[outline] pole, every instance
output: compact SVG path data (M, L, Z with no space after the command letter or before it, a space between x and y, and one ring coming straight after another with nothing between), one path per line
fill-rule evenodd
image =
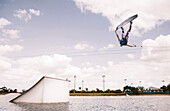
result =
M141 87L141 81L139 81L140 85Z
M74 88L76 91L76 75L74 75Z
M164 87L164 84L165 80L162 80L162 84Z
M82 91L84 88L84 83L83 85L84 81L82 79Z
M124 79L125 83L125 87L126 85L126 83L127 79Z
M103 80L103 91L105 91L105 79L104 81L105 75L102 76Z

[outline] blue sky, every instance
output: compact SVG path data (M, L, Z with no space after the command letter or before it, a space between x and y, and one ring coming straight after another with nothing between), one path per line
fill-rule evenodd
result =
M115 89L122 88L124 84L124 79L128 78L128 84L134 83L135 87L139 85L140 80L145 87L153 86L158 87L162 85L161 81L165 79L165 84L168 84L170 80L169 70L168 69L170 57L169 49L170 43L168 40L170 39L170 33L169 29L170 25L170 16L166 14L170 9L168 6L169 0L157 1L153 4L149 1L145 0L139 4L137 1L132 0L126 3L120 0L120 1L109 0L105 2L102 0L97 1L83 0L35 0L37 1L29 0L1 0L0 3L0 53L0 64L1 80L0 84L3 85L20 89L29 87L44 75L61 78L68 78L73 81L73 76L77 74L77 87L81 85L81 81L84 80L85 87L89 87L89 89L102 88L102 74L106 75L106 88ZM137 13L139 16L135 21L134 19L132 30L129 41L130 44L136 44L138 47L134 48L124 47L120 47L114 32L115 27L125 19ZM73 82L71 82L71 89L73 86ZM143 49L139 46L143 45ZM157 7L150 7L153 5ZM127 29L128 25L124 27Z

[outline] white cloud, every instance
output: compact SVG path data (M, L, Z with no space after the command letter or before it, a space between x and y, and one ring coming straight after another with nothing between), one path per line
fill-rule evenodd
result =
M107 46L100 49L100 50L104 50L111 49L115 47L113 44L108 44Z
M6 26L11 24L11 22L3 18L0 18L0 29L2 29Z
M129 86L132 82L134 86L138 86L140 81L142 81L142 85L146 87L150 86L161 87L161 80L166 80L165 85L170 79L170 74L169 76L170 68L169 70L170 64L169 59L170 61L169 49L165 49L161 47L166 47L170 46L169 39L169 35L166 36L160 36L153 40L147 40L143 41L143 46L142 55L140 60L135 60L128 62L124 62L114 63L114 61L108 61L106 65L94 65L90 60L90 65L86 65L82 66L76 66L72 65L72 58L68 57L64 55L60 55L56 54L25 58L20 59L11 61L11 60L4 59L0 56L0 64L6 64L4 65L0 65L1 76L0 80L0 84L9 87L13 88L24 89L28 88L39 79L44 75L48 75L48 76L52 75L58 77L68 78L72 80L71 84L71 88L73 88L73 75L77 75L77 87L81 85L81 80L84 80L85 87L87 87L91 90L97 88L102 89L102 75L106 75L106 89L116 89L124 87L124 79L127 78L127 83ZM158 55L162 55L161 59ZM150 50L147 48L153 48ZM160 51L154 51L159 50Z
M68 57L67 57L64 55L59 55L55 54L53 55L49 55L36 57L30 58L25 58L18 60L18 63L25 68L29 69L33 69L41 72L45 74L45 73L52 74L52 73L59 74L63 74L64 70L65 71L72 59Z
M0 40L2 42L8 42L11 40L9 39L14 39L19 38L19 35L20 31L15 29L6 29L5 27L12 24L11 22L3 18L0 18L0 30L1 28L0 33L1 33Z
M136 57L132 54L127 54L127 57L131 59L134 59Z
M39 79L44 75L48 75L48 76L52 75L58 77L63 77L65 78L70 76L68 75L73 73L71 73L72 71L74 72L78 71L79 68L76 67L71 65L70 63L72 60L72 59L64 55L61 55L55 54L53 55L48 55L33 57L28 58L24 58L17 60L13 60L13 61L2 59L0 57L0 63L2 63L2 65L0 65L1 76L0 80L0 84L8 87L22 89L28 88ZM69 72L70 70L71 72Z
M34 15L39 16L40 16L40 11L39 10L29 9L29 12Z
M165 36L161 35L160 36L155 39L156 40L148 39L142 42L143 49L142 52L141 60L148 61L162 62L166 62L170 61L170 57L169 59L170 55L170 35Z
M89 50L94 49L94 47L86 43L79 43L75 45L74 48L74 49L79 50Z
M22 50L24 48L22 46L18 45L0 45L0 55L5 54L9 52L17 52Z
M27 12L24 8L24 10L18 9L20 10L16 10L14 16L22 20L25 20L26 22L32 18L33 17L29 14Z
M149 85L156 86L161 86L161 81L163 78L166 82L170 80L169 71L170 64L168 63L164 63L154 62L156 63L141 61L136 61L117 63L113 63L113 61L108 61L108 65L92 65L88 66L88 65L84 66L81 68L78 66L73 66L71 63L72 59L71 58L64 55L60 55L56 54L53 55L47 55L35 57L24 58L17 60L11 61L3 59L0 59L0 63L4 64L6 65L0 65L1 76L0 80L0 84L8 87L20 89L24 89L28 88L44 75L48 75L48 76L52 75L58 77L68 78L72 80L71 85L71 89L73 86L73 75L77 75L77 87L80 86L81 82L79 81L84 80L85 86L86 87L88 87L90 91L91 90L97 88L103 89L102 88L102 74L106 75L106 88L112 89L116 89L121 88L124 86L124 78L128 79L127 84L129 85L133 82L134 86L138 86L139 85L139 81L142 81L142 85L146 87L151 86Z
M11 63L10 63L7 61L0 59L0 70L1 74L2 72L11 68Z
M84 62L83 61L82 66L92 66L94 64L91 62Z
M12 39L20 38L19 37L19 33L20 31L19 30L7 29L3 29L2 32L3 36L8 37Z
M28 13L24 8L24 10L18 9L18 11L17 9L13 15L21 20L25 20L23 21L27 22L32 19L32 15L39 16L40 16L40 11L39 10L29 9Z
M108 65L111 66L113 66L114 65L112 61L108 61Z
M134 0L127 1L121 0L106 0L108 1L102 0L74 0L77 6L82 12L89 11L96 14L100 14L108 19L114 28L122 22L122 20L124 20L130 16L135 15L133 14L138 14L139 16L134 22L133 27L132 34L137 35L143 34L144 33L160 25L166 21L170 20L170 15L167 14L168 11L169 13L170 7L169 8L170 1L168 0L155 0L154 2L152 1L144 0L140 1Z

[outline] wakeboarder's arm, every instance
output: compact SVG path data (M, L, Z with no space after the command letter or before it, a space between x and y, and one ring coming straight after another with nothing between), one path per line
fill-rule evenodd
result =
M131 45L127 44L127 46L132 47L136 47L136 45Z
M115 33L120 44L120 39L117 33L117 30L115 30Z

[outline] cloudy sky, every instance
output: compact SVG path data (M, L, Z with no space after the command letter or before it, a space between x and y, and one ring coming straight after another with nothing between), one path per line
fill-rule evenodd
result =
M0 0L0 87L5 86L12 88L23 89L27 89L43 76L48 76L67 79L65 78L71 79L70 88L71 90L73 87L74 74L77 76L77 89L82 86L80 81L84 80L84 88L87 87L91 90L97 88L102 89L102 75L105 75L106 85L106 89L121 89L125 84L123 79L127 79L126 84L135 86L139 86L139 80L144 87L152 86L159 87L163 85L162 80L165 80L164 84L167 85L170 81L170 18L170 13L169 0L144 0L140 1L134 0L83 0L16 0ZM132 29L129 40L129 44L136 44L137 48L124 47L120 47L117 39L114 30L122 21L135 14L138 14L138 18L134 20ZM128 30L128 25L126 25L124 30ZM117 34L122 34L119 30Z

